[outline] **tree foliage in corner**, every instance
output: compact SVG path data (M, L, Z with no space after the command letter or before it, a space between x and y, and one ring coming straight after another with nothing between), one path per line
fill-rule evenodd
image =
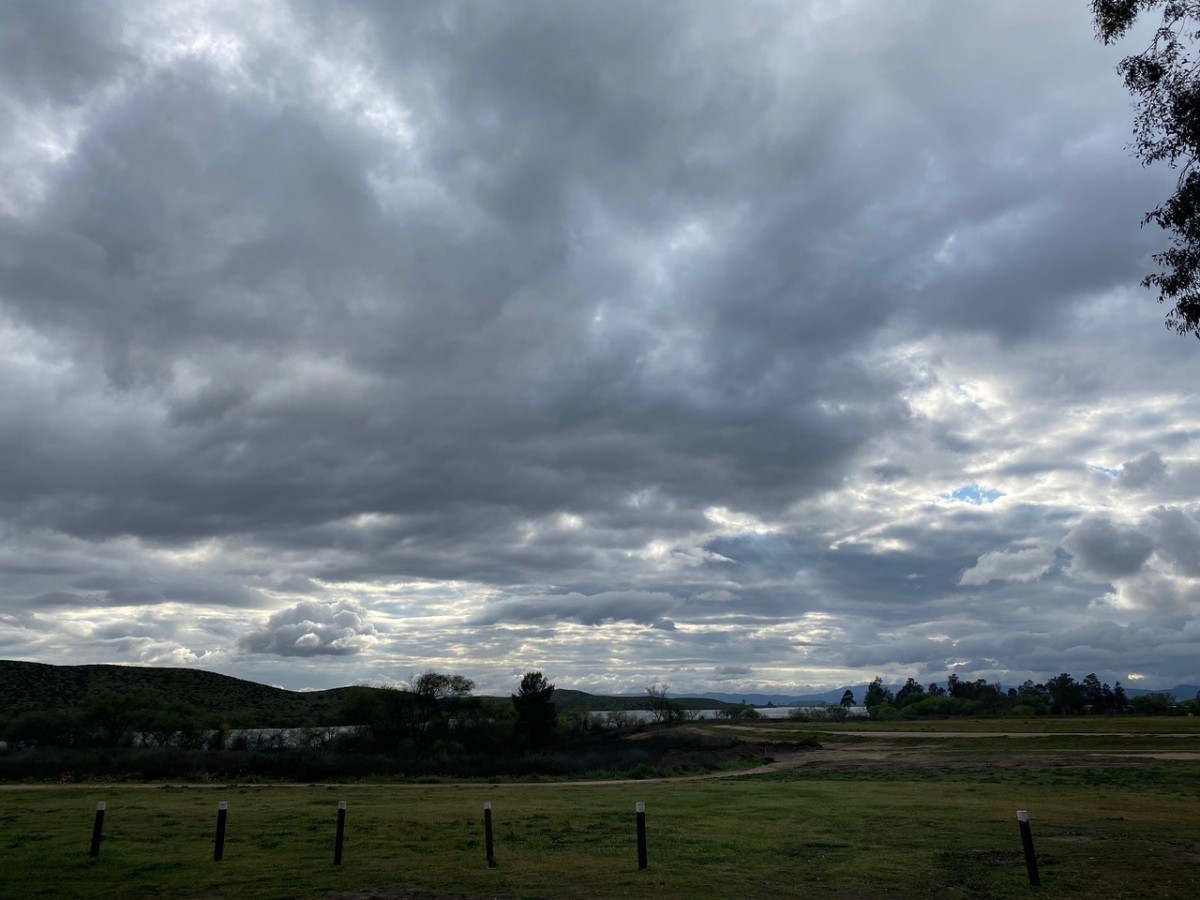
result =
M1181 170L1174 195L1144 216L1143 224L1153 222L1170 233L1170 246L1153 257L1162 269L1143 278L1143 286L1159 290L1159 301L1172 304L1166 318L1167 325L1182 335L1191 333L1200 339L1200 174L1197 170L1197 159L1200 155L1200 62L1194 56L1195 43L1200 34L1200 0L1091 0L1097 36L1107 45L1127 35L1141 13L1161 9L1162 20L1149 45L1142 52L1124 58L1117 67L1129 91L1136 98L1135 153L1145 166L1161 161Z

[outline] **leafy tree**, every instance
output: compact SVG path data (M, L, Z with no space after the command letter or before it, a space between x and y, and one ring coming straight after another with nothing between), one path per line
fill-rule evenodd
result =
M901 688L897 691L895 699L895 704L899 709L911 703L919 702L927 697L923 687L910 676Z
M448 735L453 717L470 705L470 696L475 683L465 676L440 673L431 670L411 678L407 687L413 698L413 729L419 744L426 745L436 739Z
M369 748L391 753L397 752L404 742L412 738L416 718L414 697L410 692L396 688L383 688L356 686L347 691L341 713L342 720L347 724L362 727L370 739L364 743L352 742L364 749Z
M1120 714L1126 711L1128 703L1127 693L1119 681L1116 681L1113 691L1113 708L1116 713Z
M134 722L137 709L148 704L144 698L120 694L114 691L107 690L90 694L84 714L85 720L95 727L94 739L103 746L114 746L122 742Z
M1017 715L1027 716L1042 715L1049 711L1050 705L1049 696L1045 686L1041 684L1036 684L1031 680L1026 680L1020 687L1016 688L1011 700L1012 712Z
M375 749L390 753L425 753L439 740L447 738L455 721L463 730L478 724L478 699L470 696L475 683L463 676L428 671L412 678L404 686L384 688L360 687L351 688L347 693L340 717L347 724L364 726Z
M1139 715L1167 715L1175 709L1176 704L1173 696L1167 692L1154 692L1135 697L1129 702L1130 711Z
M196 709L190 704L183 701L151 701L150 705L135 711L132 720L133 727L140 732L141 743L145 746L192 748L200 742L201 734L199 717Z
M81 730L80 718L75 711L67 709L51 709L26 712L15 718L9 725L6 732L8 739L18 742L51 746L75 746L79 741Z
M949 673L947 680L947 694L952 697L961 698L964 696L963 689L963 684L956 673Z
M847 709L855 705L855 699L852 690L848 689L843 692L840 702L840 706Z
M531 746L540 747L550 742L556 722L555 705L552 700L554 685L549 683L540 671L530 671L523 676L516 694L511 695L511 700L518 719L518 732Z
M1081 681L1079 691L1081 700L1086 712L1094 714L1103 712L1105 708L1104 688L1095 673L1090 673Z
M958 698L942 695L933 696L923 693L916 700L910 698L901 711L901 716L907 719L926 717L974 716L987 712L979 701Z
M1127 35L1141 13L1161 9L1161 20L1148 47L1141 52L1124 58L1117 67L1129 92L1136 98L1134 153L1144 165L1161 162L1180 170L1174 195L1144 216L1143 224L1153 222L1171 234L1168 248L1153 257L1162 270L1144 277L1143 286L1159 290L1159 301L1173 304L1166 317L1167 325L1181 334L1191 333L1200 339L1200 174L1194 166L1200 153L1200 67L1193 48L1200 26L1200 0L1092 0L1092 10L1098 38L1107 45Z
M1069 715L1079 712L1082 706L1081 687L1069 673L1062 673L1046 681L1046 689L1050 700L1051 712L1062 715Z
M877 676L869 685L864 699L864 703L870 711L874 706L889 705L893 702L894 698L892 691L883 684L881 677Z

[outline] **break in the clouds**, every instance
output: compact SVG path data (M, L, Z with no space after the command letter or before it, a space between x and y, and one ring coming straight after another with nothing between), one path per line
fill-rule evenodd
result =
M404 678L427 668L460 672L501 693L535 667L561 686L637 692L653 682L688 691L832 687L873 677L989 677L1006 683L1068 671L1166 686L1200 677L1200 401L1194 387L1200 351L1161 326L1161 311L1137 285L1162 237L1139 227L1141 215L1170 192L1173 173L1142 169L1128 153L1133 111L1114 68L1121 51L1093 41L1087 4L811 3L115 2L5 2L0 16L0 654L34 660L196 665L296 688Z

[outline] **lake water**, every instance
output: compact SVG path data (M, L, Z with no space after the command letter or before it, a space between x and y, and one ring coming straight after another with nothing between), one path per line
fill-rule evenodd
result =
M771 719L788 719L794 710L802 710L806 712L824 711L832 707L808 707L777 706L755 708L760 718ZM624 710L615 712L619 715L625 715L631 721L640 722L653 721L653 714L648 710ZM698 710L697 718L704 719L719 719L718 710L710 709ZM867 717L867 710L865 706L855 706L848 708L849 717ZM591 711L589 716L606 717L611 711Z

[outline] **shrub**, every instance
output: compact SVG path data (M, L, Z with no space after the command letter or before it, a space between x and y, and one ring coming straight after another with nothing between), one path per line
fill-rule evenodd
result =
M716 715L720 718L732 720L743 719L760 719L761 715L758 710L744 703L732 703L718 710Z

